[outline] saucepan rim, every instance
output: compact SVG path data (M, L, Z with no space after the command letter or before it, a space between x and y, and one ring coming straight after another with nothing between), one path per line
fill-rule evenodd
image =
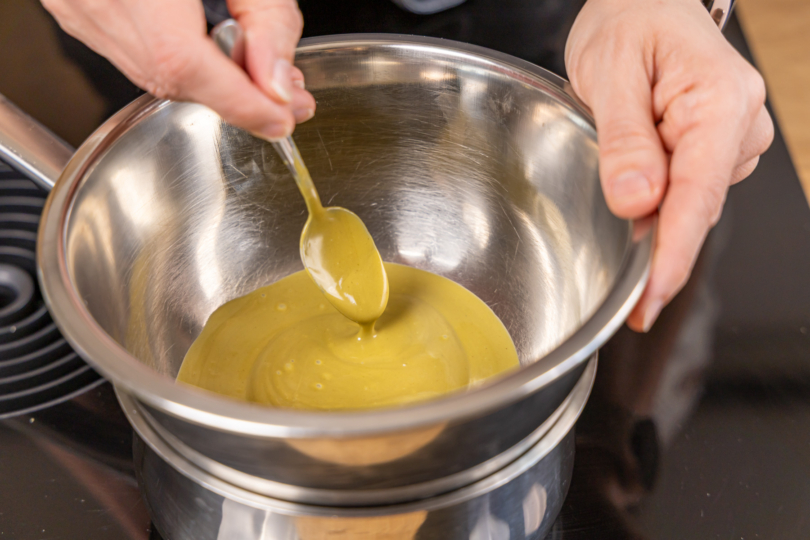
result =
M496 470L473 481L442 492L396 500L378 497L374 503L365 502L360 504L336 504L332 501L315 502L253 491L243 486L231 483L212 472L202 468L170 442L164 439L152 423L139 412L137 401L124 390L116 388L116 394L120 404L141 442L178 473L208 490L232 501L255 508L290 515L357 517L368 517L379 515L403 514L415 511L432 511L465 503L492 492L510 483L537 466L552 452L558 449L563 440L573 434L576 422L582 413L594 385L598 359L593 358L559 410L559 416L555 418L541 438L534 442L518 456ZM335 489L334 494L346 497L351 491ZM297 496L307 489L296 488ZM557 481L564 485L567 480L558 477Z
M225 432L260 438L354 437L395 432L480 416L513 403L541 389L587 360L624 322L643 291L648 278L656 225L652 223L642 228L632 223L624 260L613 286L600 306L576 331L553 350L533 363L478 388L420 404L399 408L354 412L313 412L277 409L237 401L175 382L141 363L104 331L91 315L71 282L65 254L67 225L75 196L99 159L125 133L140 121L171 103L146 95L137 99L109 119L85 141L73 156L50 194L42 215L37 248L39 278L45 300L64 336L79 354L117 385L124 387L146 405L188 422ZM298 53L338 48L380 46L435 50L486 65L552 95L594 126L589 110L575 96L568 82L554 74L523 60L484 48L443 39L391 34L350 34L301 40Z

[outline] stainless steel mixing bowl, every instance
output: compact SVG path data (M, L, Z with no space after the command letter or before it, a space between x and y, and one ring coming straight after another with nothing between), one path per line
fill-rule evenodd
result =
M234 484L284 499L328 504L399 500L407 486L420 486L420 493L448 491L477 480L483 464L496 471L541 438L543 424L571 391L587 361L624 320L645 286L654 232L616 218L608 210L599 185L595 125L565 81L533 65L502 54L449 41L402 36L358 35L303 40L295 58L319 104L317 117L297 129L295 137L325 203L346 206L364 219L385 259L429 270L461 283L485 301L505 323L516 345L523 368L488 385L421 405L356 413L323 413L281 410L232 401L174 381L186 351L213 311L224 302L301 269L297 240L306 217L304 203L271 145L230 126L204 106L141 97L109 120L73 155L55 185L42 218L39 241L40 282L55 319L71 344L109 379L135 397L158 426L173 437L187 459ZM26 127L26 120L6 105L0 107L0 150L46 182L58 168L59 146ZM340 489L367 492L357 500L340 499Z

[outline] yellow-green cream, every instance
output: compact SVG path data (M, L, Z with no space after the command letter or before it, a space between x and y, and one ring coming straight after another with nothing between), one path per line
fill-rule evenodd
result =
M229 302L214 312L186 356L177 379L230 397L279 407L330 410L387 407L421 401L459 390L518 366L517 352L506 329L489 307L467 289L441 276L402 265L384 263L390 289L387 308L373 326L365 325L366 331L334 309L304 270Z
M323 207L307 169L295 153L295 178L310 214L301 236L300 253L306 269L230 302L215 311L188 352L179 373L178 380L238 399L287 408L338 410L388 407L421 401L464 388L518 365L517 353L510 336L497 316L477 297L458 284L440 276L406 266L384 263L365 225L355 214L341 207Z

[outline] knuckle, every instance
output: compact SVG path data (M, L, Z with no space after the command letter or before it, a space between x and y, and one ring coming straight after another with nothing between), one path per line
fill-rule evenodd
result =
M599 142L599 146L603 158L610 158L619 155L623 155L635 149L648 147L650 142L650 133L642 126L635 122L627 120L623 120L614 123L603 130Z
M658 150L651 145L649 135L641 129L628 128L623 132L619 131L611 133L610 137L599 140L600 160L603 180L612 181L616 175L628 169L634 169L649 170L654 156Z
M672 134L675 140L679 139L681 135L699 123L705 115L701 113L704 106L701 96L698 92L690 91L681 94L668 105L663 116L663 124Z
M764 106L766 99L766 88L763 78L756 72L750 85L749 95L751 95L748 110L749 117L753 120L759 115L761 110Z
M646 61L651 54L648 44L641 38L637 22L621 17L576 39L570 38L566 45L565 56L565 64L573 86L585 101L593 100L603 87L606 75L616 71L619 66L637 63L640 49Z
M719 79L716 84L716 90L725 98L718 103L719 110L727 118L741 117L751 119L755 118L765 101L766 91L764 80L760 73L740 57L738 67L733 70L726 70L727 75Z
M297 37L300 37L304 26L304 20L303 15L296 2L286 3L280 8L282 13L283 13L282 18L286 19L287 21L286 27L288 32Z
M719 115L723 118L731 118L741 116L747 111L748 99L747 92L741 86L740 78L731 74L727 74L716 81L713 86L714 94L714 98L712 106Z
M612 42L616 50L633 53L637 52L638 37L644 35L640 30L639 18L623 16L616 18L606 26L602 26L602 37L601 42Z
M729 179L725 179L723 183L717 181L713 181L697 189L697 200L700 209L699 214L705 224L707 229L716 225L720 218L726 194L726 189Z
M744 73L745 81L745 85L751 100L752 104L756 112L765 103L766 97L766 87L764 79L760 73L756 69L749 65L747 65Z
M297 4L298 3L292 3L288 5L290 21L297 33L299 33L303 30L304 22L303 14Z
M568 58L566 61L566 68L569 73L572 86L578 96L587 102L591 101L594 75L595 71L593 68L596 62L592 55L576 51L568 54Z
M736 183L741 181L751 175L756 168L759 161L759 157L755 157L744 164L737 167L734 171L732 175L732 183Z
M760 106L752 126L742 143L741 150L741 154L742 158L747 159L761 155L770 147L774 139L775 131L773 121L764 106Z
M765 125L764 130L765 130L759 149L759 154L761 154L768 150L774 140L775 134L775 127L772 119L769 114L765 110Z
M191 53L189 49L177 43L167 42L158 45L153 54L153 68L147 84L147 91L162 99L177 99L182 97L188 81L196 66L196 55Z
M729 69L727 62L719 62L709 71L717 74L712 80L694 84L677 93L666 106L663 116L665 127L675 140L693 128L708 121L713 123L742 122L746 118L750 118L752 105L756 97L752 98L751 86L756 82L749 82L750 74L745 69L742 73L736 68ZM759 77L758 73L751 68L753 75ZM757 106L761 106L761 101Z

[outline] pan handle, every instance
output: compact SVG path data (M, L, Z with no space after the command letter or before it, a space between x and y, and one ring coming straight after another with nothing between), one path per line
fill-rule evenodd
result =
M0 159L24 173L43 189L50 191L60 176L62 171L74 153L73 148L41 124L18 108L0 93Z

